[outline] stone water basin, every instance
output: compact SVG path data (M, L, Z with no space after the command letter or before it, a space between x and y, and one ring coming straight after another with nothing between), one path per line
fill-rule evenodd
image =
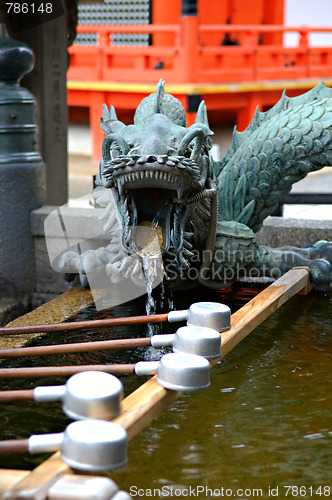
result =
M201 491L203 486L219 494L224 487L235 498L268 497L269 489L278 488L279 498L286 498L287 485L304 486L302 498L311 498L318 488L331 487L332 433L331 363L332 359L332 297L311 295L294 297L246 338L211 371L211 386L208 390L184 395L129 443L129 460L127 466L110 475L121 488L147 499L152 488L163 490L165 497L172 490L180 498L185 498L188 488L193 487L197 498L206 498L208 490ZM22 402L1 405L0 439L26 437L33 433L61 432L70 421L62 413L59 403L40 405L33 403ZM129 351L110 351L102 353L76 354L6 361L2 366L20 366L112 362L134 362L144 358L155 358L161 354L152 350L133 349ZM73 342L82 340L147 335L147 328L143 324L98 332L72 333L60 341ZM42 384L63 384L64 378L49 378L0 380L0 389L28 388ZM14 455L10 457L0 457L0 468L34 468L45 456ZM117 308L113 313L117 316L144 313L144 299ZM186 308L197 299L197 291L173 298L177 309ZM133 376L126 376L122 378L127 395L144 381ZM220 300L220 293L200 289L199 300ZM90 318L94 315L93 306L78 314L77 319ZM58 333L38 340L38 344L59 341ZM163 324L153 327L170 332L170 325ZM236 301L231 305L234 309L239 305ZM235 297L223 298L226 303ZM106 312L97 314L102 317Z

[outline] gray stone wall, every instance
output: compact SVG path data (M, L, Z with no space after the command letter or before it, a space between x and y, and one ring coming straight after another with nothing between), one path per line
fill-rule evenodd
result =
M50 260L45 237L45 221L48 216L58 208L55 206L44 206L31 213L31 228L34 241L36 282L33 303L36 306L59 295L73 286L65 281L59 272L53 269ZM66 228L66 232L62 231L59 227L54 227L48 228L48 243L56 253L56 249L60 250L68 247L72 242L88 240L98 232L102 232L102 223L99 219L103 209L96 208L87 208L61 207L61 212ZM77 284L76 280L73 284Z
M314 220L296 219L277 217L268 217L264 222L263 228L257 233L258 239L261 244L273 247L278 247L292 245L292 246L305 247L310 244L312 244L319 240L332 240L332 221L328 220Z

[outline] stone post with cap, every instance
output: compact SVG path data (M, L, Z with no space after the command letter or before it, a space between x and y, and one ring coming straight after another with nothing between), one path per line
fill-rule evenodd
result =
M37 150L37 129L35 121L35 101L33 95L26 89L19 85L21 78L32 70L34 65L34 54L28 46L9 37L4 24L0 24L0 298L9 296L17 298L26 295L30 295L34 289L34 260L33 241L30 228L30 212L39 207L44 203L46 189L45 166L41 157Z

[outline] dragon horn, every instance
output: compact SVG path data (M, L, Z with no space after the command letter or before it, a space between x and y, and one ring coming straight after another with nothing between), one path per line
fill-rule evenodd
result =
M118 132L125 126L122 122L118 120L115 110L113 105L112 104L108 110L107 104L103 104L103 115L100 121L100 125L103 131L105 136L106 136L111 133Z
M104 102L103 107L103 114L102 118L104 122L108 121L110 118L110 112L106 104Z
M207 115L207 111L204 99L199 105L196 117L195 123L202 123L208 127L209 127L209 125Z
M108 108L106 104L104 102L103 107L103 122L106 122L110 120L116 121L117 119L117 117L114 106L112 104L108 110Z
M156 106L155 113L161 113L161 106L163 97L165 94L164 85L165 83L166 82L161 79L160 79L157 85L156 94L156 102L155 100Z
M102 116L103 122L106 122L110 120L115 121L117 121L117 117L114 106L112 104L108 110L108 108L106 104L104 102L103 107L103 118Z
M114 121L118 120L117 117L114 106L112 105L111 104L109 112L110 116L109 120L114 120Z

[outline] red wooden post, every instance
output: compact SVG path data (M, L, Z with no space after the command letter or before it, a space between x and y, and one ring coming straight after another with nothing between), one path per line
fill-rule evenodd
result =
M109 34L108 32L99 30L98 35L98 53L97 57L98 57L97 63L98 71L98 77L99 81L103 81L104 79L104 68L107 63L106 57L108 57L104 54L106 53L105 49L109 46L110 42L109 41Z
M104 136L103 132L100 126L100 120L102 116L102 107L104 102L106 102L106 97L104 92L96 91L91 91L90 94L90 125L91 131L92 153L92 161L99 164L101 157L101 149Z
M199 48L198 21L198 16L183 16L181 20L182 41L181 48L181 56L183 80L183 83L193 83L197 82L197 77L200 65Z

